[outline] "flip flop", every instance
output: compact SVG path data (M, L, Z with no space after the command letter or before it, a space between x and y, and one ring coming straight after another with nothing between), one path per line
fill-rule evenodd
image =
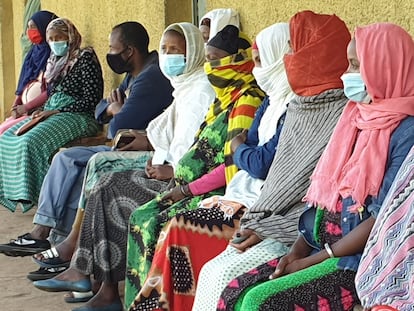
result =
M49 268L40 267L38 270L30 272L27 276L28 279L32 281L44 280L52 278L59 274L67 269L67 267Z
M16 257L21 256L19 257L29 256L33 255L50 248L50 244L48 240L43 240L35 239L31 237L30 233L26 233L26 234L19 236L15 239L12 239L9 243L5 244L0 244L0 253L9 256Z
M43 257L43 259L38 259L33 256L32 255L32 260L40 266L43 267L48 268L69 267L70 263L70 260L65 261L60 258L57 249L54 247L40 253Z
M67 295L65 295L64 299L66 303L74 303L87 302L95 295L92 291L84 292L80 292L72 291L67 293L69 294ZM70 294L71 296L68 295Z

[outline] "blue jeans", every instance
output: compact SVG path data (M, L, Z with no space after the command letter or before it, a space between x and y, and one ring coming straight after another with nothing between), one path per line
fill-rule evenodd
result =
M56 154L53 159L47 174L43 182L39 198L38 208L34 218L33 223L45 226L52 228L49 236L49 240L52 244L56 244L60 242L70 233L77 211L86 166L90 158L96 153L111 150L109 146L95 146L93 147L75 147L67 149Z

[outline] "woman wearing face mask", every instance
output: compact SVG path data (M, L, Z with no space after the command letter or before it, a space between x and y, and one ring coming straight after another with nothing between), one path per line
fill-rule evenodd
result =
M311 178L311 184L304 199L306 207L299 221L299 236L286 256L272 260L233 280L224 291L223 298L234 301L239 297L235 310L351 310L359 303L354 282L360 259L372 227L388 191L402 163L414 143L414 85L410 77L413 65L413 43L411 37L399 27L391 24L376 24L355 29L355 37L348 45L348 70L342 77L345 93L350 99ZM217 310L230 310L223 299ZM384 64L384 70L378 69L378 63Z
M283 55L289 51L289 29L287 23L280 23L267 28L258 35L252 51L252 56L255 63L253 73L259 85L268 94L256 114L252 125L247 134L244 132L235 137L232 142L232 148L236 153L232 156L240 170L235 175L227 186L225 196L215 196L204 200L198 209L178 214L164 226L156 247L156 251L148 277L141 294L141 302L136 304L147 310L144 296L154 288L158 291L158 295L168 298L168 307L173 310L191 310L195 287L197 283L198 274L203 264L222 251L226 246L238 224L244 209L250 207L258 197L261 187L276 153L279 136L282 129L286 105L293 96L284 70ZM173 285L173 280L180 280L179 271L186 271L186 276L192 280L192 284L188 283L185 288L183 281ZM186 256L180 259L179 249L185 250ZM166 308L166 302L162 299L161 305ZM171 252L177 252L170 257ZM207 46L207 53L211 50Z
M25 119L30 112L41 106L46 102L48 95L44 81L43 76L50 53L49 45L46 41L46 28L49 22L57 17L54 13L47 11L39 11L32 16L27 25L27 35L32 44L32 46L25 58L22 66L16 92L16 97L12 107L11 117L5 120L0 126L0 135L12 126Z
M414 275L412 267L413 260L414 238L413 229L414 217L413 198L414 148L412 148L400 169L383 203L362 255L355 280L358 295L365 310L378 311L392 310L407 311L412 310L414 303ZM412 37L403 29L395 24L380 23L356 29L355 34L358 54L363 61L365 55L369 61L369 67L379 69L375 66L378 62L376 55L387 68L387 74L382 73L381 86L368 68L362 73L362 77L371 76L375 83L367 84L367 89L374 99L373 103L380 101L414 106L414 83L412 77L412 73L414 69L414 43ZM368 49L382 47L370 60ZM382 72L375 71L377 75Z
M210 104L214 99L214 92L203 70L204 58L204 48L200 31L190 23L171 24L164 32L160 44L160 66L161 70L174 87L174 101L160 116L149 123L147 130L148 142L154 150L137 152L109 152L101 153L91 159L88 165L92 162L103 162L106 158L111 159L103 172L93 172L101 175L93 187L86 181L87 186L83 195L86 200L80 199L84 209L84 216L79 239L79 246L73 258L74 267L50 281L34 283L36 287L43 289L64 290L68 280L78 281L77 284L85 284L89 287L77 285L65 289L68 290L90 290L89 274L94 274L94 278L102 283L98 293L86 306L100 307L109 305L118 310L122 309L118 294L118 282L125 278L125 261L129 215L136 207L145 203L167 189L168 181L172 176L179 160L193 143L196 132L202 122ZM118 154L121 162L127 154L132 165L129 170L119 171L120 165L116 162ZM153 152L153 156L144 170L138 160L133 163L132 158L149 157ZM67 295L65 300L75 302L72 296L79 297L85 294L73 293L73 295ZM69 244L65 241L58 249L61 254L68 253L62 249ZM100 223L99 228L92 227L91 223ZM77 239L73 233L74 229L68 239ZM91 253L95 254L92 260L87 261ZM101 248L103 243L109 247L104 250ZM91 177L91 172L87 169L87 178ZM109 164L113 164L112 171ZM107 267L111 267L109 272Z
M80 49L81 37L74 25L68 19L58 18L49 23L46 32L46 39L51 49L44 76L50 96L44 107L43 111L36 111L31 117L42 121L23 135L17 136L14 132L31 120L25 120L8 129L0 138L0 162L2 163L0 173L0 203L7 208L14 211L17 203L21 203L23 211L27 211L37 202L43 179L48 169L51 156L62 146L78 137L95 135L99 128L94 119L94 108L102 96L103 82L101 68L94 51L90 48Z

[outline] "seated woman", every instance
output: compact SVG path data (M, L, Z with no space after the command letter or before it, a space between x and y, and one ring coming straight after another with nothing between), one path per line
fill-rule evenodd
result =
M367 242L357 271L355 283L358 295L365 310L392 310L407 311L412 310L414 303L414 275L413 271L414 253L414 234L413 230L414 216L414 194L413 190L414 170L414 147L412 147L393 182L383 203ZM356 39L365 40L370 37L374 40L379 40L376 33L386 35L386 42L380 50L388 51L380 54L385 54L387 58L381 58L391 63L392 70L383 87L389 86L389 91L395 99L396 103L414 107L414 81L411 76L400 76L400 72L412 72L414 65L414 43L411 36L404 30L396 25L384 24L377 24L359 29L356 33ZM389 94L377 93L378 98L385 98ZM402 95L393 93L401 89ZM374 69L375 57L371 62ZM398 41L398 51L395 49Z
M91 48L80 49L81 37L74 25L68 19L58 18L49 23L46 32L46 39L50 46L52 52L45 71L45 78L48 85L50 96L43 111L35 112L35 118L45 119L26 133L19 136L15 135L16 130L31 120L25 120L8 129L0 138L0 204L14 212L17 203L21 203L24 213L36 204L44 176L49 166L49 161L58 148L78 137L95 135L99 128L94 119L94 108L102 97L103 87L103 79L100 65L95 53Z
M200 19L199 28L203 35L204 42L207 43L209 39L213 38L213 37L227 25L233 25L240 29L239 13L236 10L229 8L226 9L223 8L219 9L215 9L207 13Z
M54 13L47 11L39 11L31 16L27 26L27 35L32 45L24 60L21 70L16 91L16 97L12 107L11 117L7 118L0 126L0 135L12 126L27 118L30 113L44 104L48 97L46 86L44 82L43 76L46 66L47 61L50 55L50 49L49 45L46 41L46 28L50 21L58 17Z
M235 163L240 169L227 186L225 196L215 196L201 201L201 208L191 211L180 213L165 225L158 241L149 274L141 290L135 298L129 310L150 310L157 309L157 299L163 300L159 303L164 308L174 310L191 310L198 273L204 263L223 250L237 227L244 208L252 205L258 196L276 152L280 133L282 129L287 103L293 98L293 93L288 83L283 62L283 55L289 51L289 29L287 23L280 23L272 26L260 32L252 49L252 54L255 65L253 73L259 85L268 94L256 114L252 125L247 134L243 132L234 138L232 142L233 156ZM186 277L190 277L191 283L181 279L178 273L186 270ZM193 183L189 183L189 188L194 194ZM168 303L162 298L168 296ZM209 53L210 46L205 50ZM137 255L129 252L133 257Z
M358 302L354 281L357 268L365 245L381 206L401 165L414 143L414 87L411 76L414 56L413 43L410 35L395 25L384 23L357 28L348 48L349 68L343 76L345 94L350 99L312 176L310 187L304 199L307 204L299 222L299 236L286 256L274 259L253 269L230 282L222 295L217 310L351 310ZM389 252L383 248L380 252ZM378 67L379 62L385 66Z
M412 269L414 244L412 227L414 222L414 201L413 180L414 168L414 147L413 147L401 167L384 201L364 250L358 269L355 282L358 295L366 311L411 311L414 304L414 274Z
M334 15L324 15L306 11L297 14L290 22L290 37L291 51L284 56L284 64L290 86L296 95L289 103L276 154L258 199L244 214L240 222L243 228L233 235L235 237L223 252L205 264L200 271L193 310L215 310L221 292L233 278L270 259L286 254L288 247L297 238L297 221L301 212L302 200L309 185L309 178L321 154L327 143L347 101L343 91L343 85L340 77L347 68L346 47L350 39L350 34L344 22ZM303 72L312 73L311 77Z

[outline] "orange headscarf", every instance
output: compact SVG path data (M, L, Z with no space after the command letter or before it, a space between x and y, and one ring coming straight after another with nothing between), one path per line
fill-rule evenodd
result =
M414 80L412 76L414 69L414 43L410 35L399 26L387 23L379 23L356 29L355 34L357 54L360 62L360 71L368 93L372 99L371 104L363 104L349 101L322 156L312 176L312 183L304 200L313 204L334 211L340 195L344 198L351 196L355 203L351 208L351 212L356 212L363 206L368 195L377 196L384 177L391 135L403 119L409 115L414 116Z
M291 45L294 53L286 55L284 59L288 80L293 91L297 94L303 96L310 96L319 94L329 89L344 88L340 77L348 67L346 51L347 45L350 40L350 34L344 22L335 15L329 15L317 14L311 11L304 11L298 13L291 18L290 23L290 27Z

